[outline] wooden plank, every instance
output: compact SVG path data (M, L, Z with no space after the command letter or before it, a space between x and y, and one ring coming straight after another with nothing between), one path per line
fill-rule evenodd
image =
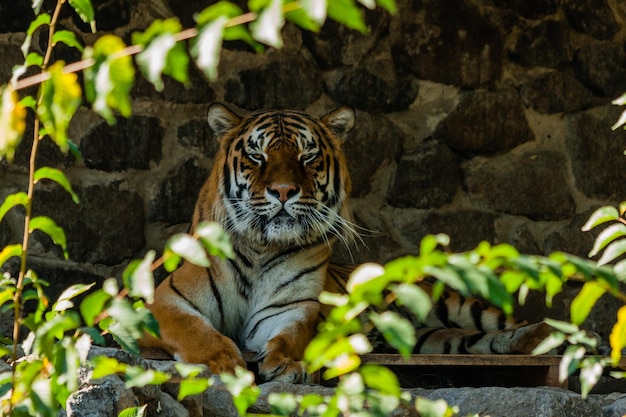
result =
M411 355L406 359L398 354L366 354L361 356L362 363L375 363L385 365L408 366L422 365L443 366L551 366L558 365L561 359L561 355L543 355L539 356L523 355L489 355L467 354L425 354Z

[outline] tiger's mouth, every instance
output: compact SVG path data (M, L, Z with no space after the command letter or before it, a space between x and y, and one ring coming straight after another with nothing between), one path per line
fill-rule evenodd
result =
M303 232L301 223L297 218L290 214L283 208L277 214L270 218L266 218L262 228L266 237L271 240L288 240L299 236Z

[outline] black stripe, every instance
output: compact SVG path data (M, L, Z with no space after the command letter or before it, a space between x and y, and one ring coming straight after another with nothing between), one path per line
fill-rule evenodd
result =
M217 286L212 278L209 270L207 268L208 277L211 288L212 291L218 305L218 309L220 316L220 329L223 329L225 322L223 304L221 295Z
M451 342L448 340L447 339L444 343L443 348L443 353L446 354L450 354L451 350Z
M469 353L469 349L477 343L485 336L485 332L478 332L478 333L468 336L467 336L463 338L463 342L460 346L459 350L460 352L458 353Z
M476 301L474 302L473 302L470 308L470 312L475 326L477 330L483 331L482 318L482 316L483 310L480 302Z
M506 318L504 314L503 313L499 313L498 322L498 329L500 330L504 330L506 327Z
M250 268L252 267L252 262L239 251L240 250L234 249L236 255L239 260L243 263L245 267Z
M237 284L239 294L246 299L249 295L249 292L251 288L251 284L248 278L242 271L238 264L233 259L229 259L228 261L231 267L234 269L237 280L238 286Z
M315 271L325 265L329 260L329 258L325 258L323 261L313 266L301 271L301 272L297 274L288 280L282 283L278 286L277 291L279 291L288 286L294 282L298 280L307 274L311 273L311 272Z
M250 333L248 333L247 338L248 340L252 339L258 330L261 323L267 319L277 316L292 310L296 307L292 307L264 317L257 321ZM312 302L319 303L319 301L314 299L308 299L298 300L291 302L282 304L278 304L265 307L257 313L257 315L262 311L272 308L282 308L305 302Z
M448 312L448 308L445 302L445 300L440 299L437 303L436 309L435 312L436 317L440 320L444 327L450 328L451 326L449 321Z
M421 353L421 349L429 337L434 333L443 329L435 328L428 331L421 335L419 339L417 341L413 350L413 352L417 354Z
M174 284L173 279L173 274L170 278L169 283L170 288L181 298L190 305L193 309L197 311L198 313L203 314L199 308L198 306L197 306L186 297L183 294Z

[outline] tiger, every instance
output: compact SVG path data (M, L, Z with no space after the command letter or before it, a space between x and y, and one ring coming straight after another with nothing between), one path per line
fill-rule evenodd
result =
M348 241L357 235L348 201L351 182L342 145L355 124L355 111L344 105L320 118L295 110L264 110L241 116L218 102L208 108L208 123L219 143L212 169L199 194L192 218L191 229L203 221L217 222L230 236L234 258L211 257L210 267L202 267L186 261L156 288L153 302L147 306L159 324L160 338L146 335L140 342L143 347L163 349L180 361L207 365L212 373L233 373L237 367L246 367L241 351L256 352L259 363L258 373L263 380L302 383L310 380L302 359L306 347L312 338L322 311L319 299L321 291L345 291L345 283L352 269L331 263L332 247L339 240ZM450 293L441 297L425 323L418 323L416 353L528 353L550 333L546 324L528 325L506 318L502 312L479 301Z

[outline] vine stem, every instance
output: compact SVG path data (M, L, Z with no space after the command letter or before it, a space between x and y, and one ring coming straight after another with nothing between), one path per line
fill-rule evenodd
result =
M35 117L33 132L33 142L29 162L29 176L27 198L27 203L25 207L24 227L24 231L22 243L22 253L20 261L20 267L14 297L13 343L12 348L12 386L16 387L16 364L18 353L18 345L21 320L24 284L27 268L27 253L29 242L33 200L34 195L36 162L39 140L40 123L38 118ZM49 62L52 51L52 40L59 14L62 7L66 0L58 0L49 26L47 47L42 66L42 72L44 72ZM13 407L13 397L9 403L9 415L12 415ZM38 99L37 106L41 105L42 99L41 90Z

